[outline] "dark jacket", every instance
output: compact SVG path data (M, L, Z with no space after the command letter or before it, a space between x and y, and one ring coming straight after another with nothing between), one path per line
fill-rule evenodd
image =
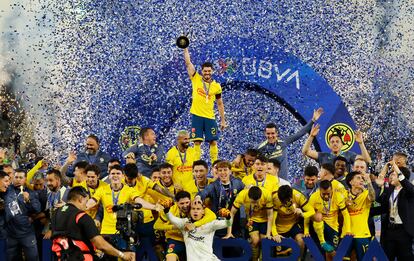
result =
M403 223L404 228L411 237L414 237L414 185L410 183L406 178L400 181L402 188L397 197L398 199L397 205L398 209L398 213ZM394 186L389 186L391 187L385 189L383 193L381 194L377 200L381 205L382 212L383 214L381 222L381 238L384 234L387 229L390 222L389 218L390 212L390 198L394 190Z
M201 196L203 202L208 196L211 200L212 206L211 205L211 210L216 213L217 213L220 208L225 207L223 200L220 200L220 196L222 188L221 182L218 178L217 180L210 184L202 191L197 194ZM231 198L227 201L227 205L228 209L230 209L237 195L240 191L244 189L244 184L237 178L235 178L231 176L230 181L232 193ZM219 206L219 203L223 203L222 206Z
M8 187L5 198L5 213L6 227L8 235L17 238L22 238L31 234L34 234L34 228L32 224L29 219L30 214L38 213L41 209L40 203L38 199L37 193L25 187L24 192L29 192L30 202L25 203L19 187L15 187L12 185Z
M111 158L110 155L102 151L98 151L95 155L91 155L84 152L79 153L75 162L72 166L72 168L71 172L73 172L73 167L77 162L84 161L88 162L89 164L93 164L98 166L101 171L101 175L100 178L107 176L107 169L108 163Z
M164 154L163 147L157 144L150 146L141 143L138 145L134 145L129 148L123 153L123 157L124 157L131 152L135 153L136 164L140 173L149 178L152 173L152 169L158 166L163 162L164 158ZM154 153L158 158L153 162L149 157Z

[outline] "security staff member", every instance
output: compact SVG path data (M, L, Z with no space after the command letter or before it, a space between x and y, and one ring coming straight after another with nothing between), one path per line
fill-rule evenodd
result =
M85 261L92 261L94 253L96 248L109 255L116 256L124 260L135 260L135 253L127 252L122 252L116 249L101 237L92 218L84 212L86 208L86 203L89 198L88 192L82 187L77 186L71 189L68 195L68 201L66 205L58 209L52 221L52 239L53 241L52 250L56 255L56 260L75 260L76 256L83 256Z

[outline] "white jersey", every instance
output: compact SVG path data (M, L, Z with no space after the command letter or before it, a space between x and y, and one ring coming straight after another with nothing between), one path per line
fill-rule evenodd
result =
M231 226L231 220L215 220L199 227L194 229L193 231L184 231L184 225L189 222L189 218L179 218L168 212L167 216L171 223L173 224L182 232L186 249L187 260L220 261L213 253L213 240L215 231L221 229Z

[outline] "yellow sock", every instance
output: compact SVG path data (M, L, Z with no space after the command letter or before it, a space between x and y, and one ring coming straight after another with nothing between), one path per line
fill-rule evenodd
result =
M210 146L210 154L211 164L213 164L218 158L218 148L217 144L212 145L211 143Z
M194 145L195 155L196 153L195 158L197 160L201 159L201 143L195 143Z

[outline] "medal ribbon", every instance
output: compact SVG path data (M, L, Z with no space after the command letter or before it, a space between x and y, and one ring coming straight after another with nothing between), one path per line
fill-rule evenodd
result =
M186 155L187 149L184 153L184 157L183 158L182 154L178 148L178 146L176 146L176 148L178 152L180 159L182 163L182 165L183 167L186 161Z
M206 103L208 103L209 95L210 84L208 84L208 89L206 83L205 84L204 80L202 80L203 86L204 92L205 90L206 98Z

